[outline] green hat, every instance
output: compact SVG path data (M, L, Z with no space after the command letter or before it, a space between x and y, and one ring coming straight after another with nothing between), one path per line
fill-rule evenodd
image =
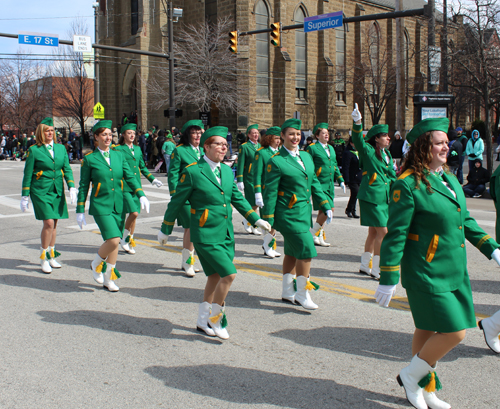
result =
M285 130L283 129L290 127L299 130L301 129L302 123L300 119L289 119L285 121L281 127L281 131Z
M131 130L136 131L137 129L137 124L133 123L127 123L121 127L120 132L121 133L123 134L126 130Z
M313 129L313 135L315 135L317 130L321 128L322 129L327 129L328 131L328 124L326 123L318 123Z
M42 124L53 127L54 126L53 119L49 117L45 118L39 123Z
M192 126L197 126L203 129L204 127L204 125L202 121L198 119L193 119L195 120L190 120L186 122L183 126L181 130L182 135L187 129L188 128Z
M383 124L378 124L373 126L365 136L365 140L369 140L370 139L374 136L380 134L387 134L389 130L389 125Z
M277 126L273 126L273 127L268 128L266 132L266 135L273 135L280 136L281 132L281 128Z
M406 137L406 140L411 144L419 137L423 134L429 131L442 131L446 133L448 132L449 124L449 118L429 118L421 121L416 125L413 128Z
M249 132L253 129L258 129L258 124L252 124L254 125L250 125L247 129L246 134L248 135Z
M206 140L212 136L219 136L225 139L227 138L228 131L228 127L219 126L215 126L210 128L204 132L200 139L200 146L203 146Z
M150 134L146 133L144 134L145 138L148 138L150 136L148 135Z
M92 131L94 134L96 130L102 128L104 128L111 129L112 125L112 121L110 120L101 120L95 124L92 129Z
M166 135L166 139L173 139L172 135L170 134L172 133L167 133Z

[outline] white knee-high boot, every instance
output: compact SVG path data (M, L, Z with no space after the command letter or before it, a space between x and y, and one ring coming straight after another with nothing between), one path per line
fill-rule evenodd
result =
M479 327L483 330L484 334L485 340L489 348L496 353L500 353L500 311L497 311L494 315L488 318L483 319L478 323Z
M372 253L368 252L364 252L361 257L361 262L360 267L359 269L360 273L364 273L370 275L371 275L371 268L370 263L372 259Z
M314 286L309 282L309 278L302 276L297 276L296 280L297 290L295 294L295 301L299 303L303 308L311 310L319 308L312 300L309 293L309 289L314 289Z
M116 280L121 277L121 276L116 268L116 265L108 264L107 263L107 268L105 273L103 275L103 286L107 288L110 292L115 292L119 291L119 287L115 284L115 280Z
M295 297L294 280L295 276L292 274L283 274L282 283L282 300L285 301L295 304Z
M182 251L182 270L184 270L186 276L190 277L194 277L195 275L194 265L195 261L194 254L194 249L192 253L189 249L184 248Z
M50 258L49 263L52 268L61 268L61 264L55 259L60 256L60 253L55 250L55 246L49 246L48 249L49 255L50 253Z
M44 273L49 274L53 271L50 265L49 260L50 255L47 254L49 250L41 247L41 249L40 247L41 253L40 258L41 268Z
M203 332L209 336L215 336L215 333L213 329L208 326L208 321L210 314L211 308L211 304L207 302L202 302L199 306L197 324L197 330Z
M213 302L208 323L213 330L216 336L222 339L228 339L229 335L227 329L226 330L227 324L227 320L225 314L225 302L223 306L221 306Z
M93 272L93 279L99 284L103 284L104 280L103 275L106 271L107 267L106 263L106 259L102 259L98 253L95 258L92 262L91 264L91 268Z

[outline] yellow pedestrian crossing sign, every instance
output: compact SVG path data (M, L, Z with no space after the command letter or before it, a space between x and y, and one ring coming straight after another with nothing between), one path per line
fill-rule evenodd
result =
M105 119L105 110L103 106L99 101L94 107L93 110L93 117L96 119Z

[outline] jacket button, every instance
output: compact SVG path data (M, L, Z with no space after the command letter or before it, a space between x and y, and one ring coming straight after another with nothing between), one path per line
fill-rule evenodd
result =
M133 174L136 175L136 173Z
M221 192L221 195L224 195L224 192Z
M461 247L464 248L466 246L463 244L461 244Z
M307 204L309 204L309 201L307 201Z
M111 178L111 181L113 181L113 178Z
M225 219L227 219L227 216L225 216Z
M112 171L111 167L109 170Z
M462 226L459 226L459 230L462 230Z
M226 207L226 204L223 204L223 207Z
M307 189L307 192L309 192L309 189Z
M457 211L460 212L461 212L461 208L458 208Z
M112 188L112 191L114 191L114 188Z

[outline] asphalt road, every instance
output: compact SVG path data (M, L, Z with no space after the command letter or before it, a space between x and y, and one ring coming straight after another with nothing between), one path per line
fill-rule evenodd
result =
M311 276L322 288L311 296L320 308L312 312L281 302L281 259L263 258L260 237L244 233L240 215L235 214L236 258L238 275L226 301L230 338L226 341L202 336L195 328L198 304L202 299L205 278L202 272L188 279L179 271L182 231L176 227L168 247L159 247L155 238L170 196L167 187L155 188L143 179L144 190L151 202L151 213L140 215L136 232L137 254L133 256L120 252L117 267L122 274L119 293L108 293L93 281L89 265L102 241L91 216L87 216L88 227L81 232L76 223L75 206L70 204L70 218L59 222L57 247L63 268L48 275L41 273L38 259L41 222L35 220L33 213L21 213L19 209L23 162L2 161L0 165L0 329L0 408L385 408L408 408L404 393L395 378L411 358L411 340L414 327L403 287L398 286L397 296L388 309L380 308L372 298L378 282L357 273L367 229L343 214L348 199L338 188L334 221L325 229L331 248L318 248L318 257L313 260ZM465 341L439 363L438 372L444 388L437 395L451 403L453 408L497 408L500 358L487 348L480 329L468 330ZM478 320L500 309L500 269L469 244L468 263ZM469 210L487 232L494 236L494 206L489 199L468 199ZM79 181L79 165L73 165L75 179ZM283 249L283 241L278 236L278 251Z

